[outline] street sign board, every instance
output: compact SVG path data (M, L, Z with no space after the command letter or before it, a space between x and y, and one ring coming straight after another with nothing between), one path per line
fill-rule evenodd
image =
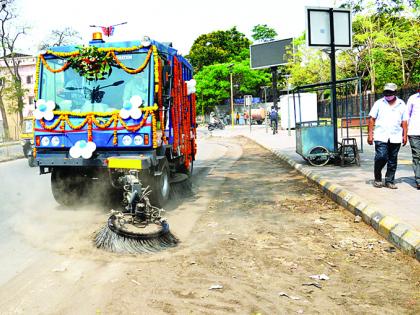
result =
M332 11L333 26L334 34L334 44L336 48L343 49L352 49L352 28L351 11L347 9L324 8L318 7L306 7L306 39L308 47L319 48L331 48L331 31L330 11Z
M252 101L253 101L252 95L245 95L244 98L244 103L246 106L250 106L252 105Z
M287 64L288 61L286 53L286 49L292 46L292 37L287 39L279 40L256 44L250 46L250 65L251 69L257 69L270 68L276 66Z

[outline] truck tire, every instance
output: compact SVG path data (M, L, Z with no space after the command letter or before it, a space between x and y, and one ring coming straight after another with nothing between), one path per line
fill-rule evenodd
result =
M53 168L51 175L51 188L53 196L57 203L64 206L72 206L76 204L80 203L85 191L86 184L86 180L78 171L64 168Z
M152 184L151 186L152 190L150 196L151 205L162 208L168 201L170 193L170 181L169 183L170 175L169 166L166 157L162 164L161 170L161 174L153 177Z

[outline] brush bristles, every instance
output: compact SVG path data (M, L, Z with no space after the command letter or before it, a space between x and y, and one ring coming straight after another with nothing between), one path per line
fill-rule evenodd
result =
M179 241L170 231L160 233L158 236L146 239L139 237L134 238L121 235L114 232L106 225L96 234L94 241L96 247L110 252L134 254L141 253L150 253L160 251L164 249L176 246Z

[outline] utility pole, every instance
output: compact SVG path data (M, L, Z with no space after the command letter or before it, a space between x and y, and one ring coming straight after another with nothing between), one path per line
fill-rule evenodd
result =
M233 94L233 73L232 69L234 65L233 63L228 66L230 73L230 95L231 111L231 115L232 127L234 127L234 111Z

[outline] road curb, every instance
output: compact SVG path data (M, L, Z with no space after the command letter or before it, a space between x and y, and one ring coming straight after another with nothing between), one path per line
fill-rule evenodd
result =
M420 233L412 227L401 221L397 218L385 215L378 209L370 205L364 200L353 193L332 182L326 180L311 169L295 161L288 156L276 150L259 143L253 139L248 137L248 138L274 154L283 161L287 162L291 166L302 174L311 181L317 184L321 189L325 193L333 200L348 210L355 215L362 217L363 221L374 228L378 234L385 238L396 247L406 254L417 259L420 263Z
M22 155L14 156L5 158L5 159L0 158L0 163L7 162L19 159L21 159L25 158L23 154Z
M0 147L6 147L15 145L20 144L20 141L14 141L12 142L0 143Z

